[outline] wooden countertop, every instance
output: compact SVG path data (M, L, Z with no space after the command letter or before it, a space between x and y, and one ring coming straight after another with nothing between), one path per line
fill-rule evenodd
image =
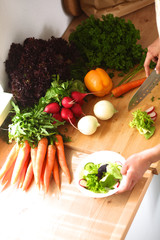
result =
M28 192L24 192L14 186L10 186L0 193L0 211L1 215L0 222L0 239L7 240L11 239L14 240L66 240L94 240L111 239L113 240L124 239L141 202L152 179L153 175L151 171L148 171L136 186L132 192L128 192L111 196L107 198L99 199L90 198L83 196L75 186L74 175L76 169L79 163L87 154L79 152L66 148L65 150L67 159L72 172L73 180L71 184L68 184L67 180L63 174L61 176L61 192L59 196L54 182L52 181L50 185L49 193L45 195L44 193L39 191L33 181L33 183ZM1 140L0 141L1 150L0 153L1 164L2 164L11 147Z
M68 163L72 173L73 179L72 183L68 185L66 177L61 173L61 192L59 195L53 180L50 186L49 193L45 195L37 189L34 182L28 192L23 192L14 186L10 186L0 193L0 211L1 215L0 222L0 239L7 240L57 240L98 240L109 239L113 240L124 239L135 215L141 203L153 176L152 170L155 171L159 168L155 164L150 171L149 169L132 191L121 194L114 195L107 198L99 199L93 199L83 196L76 188L74 180L74 174L79 162L88 154L84 151L78 151L70 146L65 148ZM157 37L157 33L154 9L154 4L153 4L125 17L130 18L141 31L142 35L141 44L146 47ZM12 146L8 145L0 138L0 168ZM65 33L63 37L67 39L69 32L86 16L80 16L74 20ZM133 152L133 148L129 148L120 152L126 156ZM134 142L138 135L132 134ZM114 150L114 145L112 141L110 149ZM158 136L153 144L158 143ZM142 140L138 139L137 146Z

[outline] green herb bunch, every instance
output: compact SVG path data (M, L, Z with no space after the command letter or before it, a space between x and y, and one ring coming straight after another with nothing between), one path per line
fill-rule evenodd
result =
M81 53L85 63L86 68L91 69L91 68L100 67L123 71L125 73L127 72L137 64L140 62L144 51L141 45L136 43L140 38L140 31L136 29L133 23L129 20L126 22L124 18L114 17L111 13L105 16L103 15L101 20L96 18L92 15L84 21L79 25L77 27L75 31L70 34L69 39L69 43L74 43L77 48Z
M61 101L64 96L68 96L72 90L84 91L84 84L80 81L72 81L74 80L63 82L60 81L59 75L53 75L52 80L51 87L47 91L44 97L40 97L38 104L35 104L34 107L24 108L26 109L20 109L19 106L12 102L13 108L12 112L15 114L12 119L12 122L9 126L9 140L10 142L14 140L18 142L18 143L23 142L27 140L31 146L36 146L41 138L47 137L51 143L55 140L55 136L58 132L58 127L65 124L65 121L61 122L52 117L52 114L45 113L44 110L45 106L52 102L58 102L61 106ZM65 141L69 140L64 135Z
M13 108L14 113L15 111L15 115L12 119L12 124L9 125L9 141L11 142L14 140L19 143L23 143L26 139L29 142L30 146L37 146L40 139L44 137L45 137L49 138L50 142L54 142L54 137L57 132L58 125L59 126L65 124L53 118L51 114L48 114L41 109L37 107L31 108L26 109L21 111L18 106L13 103L15 102L12 102Z

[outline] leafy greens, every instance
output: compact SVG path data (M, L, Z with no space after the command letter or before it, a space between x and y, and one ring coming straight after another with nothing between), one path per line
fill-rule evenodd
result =
M53 142L55 138L54 136L58 133L58 126L64 125L65 121L61 122L51 116L53 115L47 113L43 111L46 105L52 102L57 102L61 103L62 98L69 95L70 91L73 89L79 91L84 90L84 84L79 81L71 81L61 82L58 75L53 77L53 81L50 88L46 92L45 96L40 98L38 104L35 104L34 107L26 108L21 110L18 105L12 102L13 108L12 112L16 114L12 117L12 122L9 126L9 140L10 142L14 140L18 142L23 142L27 140L31 146L36 146L41 138L45 137L49 138L50 142Z
M96 18L92 15L80 24L77 26L76 30L71 33L69 37L69 42L74 44L80 52L85 63L86 68L91 69L91 68L100 67L108 68L120 71L127 72L137 64L140 63L143 56L144 50L140 44L137 44L137 42L140 38L140 31L136 29L134 25L130 20L126 21L123 18L115 17L111 14L105 16L103 15L101 20Z
M113 189L115 184L122 179L122 175L120 171L121 171L121 166L116 163L108 162L107 167L107 171L104 171L101 178L99 180L98 173L98 169L103 165L99 164L96 164L92 163L92 164L88 170L84 169L83 174L83 179L86 180L86 185L87 189L93 192L98 193L106 193L110 190Z
M133 119L134 120L130 121L129 126L132 128L136 128L139 132L140 134L144 135L145 138L148 139L154 134L155 130L154 122L151 118L146 112L139 109L137 110L132 113L133 117Z

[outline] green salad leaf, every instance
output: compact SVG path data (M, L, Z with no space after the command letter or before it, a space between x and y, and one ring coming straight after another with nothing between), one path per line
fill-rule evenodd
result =
M147 113L148 112L143 111L139 109L137 110L132 113L133 117L133 119L134 120L130 121L129 126L132 128L136 128L139 132L140 134L144 135L145 138L148 139L154 134L155 130L154 122L151 118Z
M116 163L108 162L107 166L106 171L104 171L101 178L99 180L98 172L99 168L103 165L101 164L95 164L91 162L90 162L86 164L83 171L83 179L86 180L86 185L87 189L93 192L98 193L107 193L109 190L114 189L114 185L119 181L122 179L121 169L121 165L119 165Z
M113 163L111 161L107 167L107 173L108 173L114 177L114 178L118 179L122 179L122 175L120 171L121 169L120 165L116 164L118 163Z

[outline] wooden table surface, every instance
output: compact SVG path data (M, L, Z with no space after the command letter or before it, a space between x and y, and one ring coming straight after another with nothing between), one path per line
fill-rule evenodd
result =
M72 183L68 185L66 177L61 173L61 193L58 192L54 182L52 181L50 186L49 193L45 194L37 189L34 182L28 192L24 192L16 188L16 186L9 186L0 193L0 239L7 240L80 240L98 240L109 239L113 240L124 239L150 183L153 175L152 170L148 170L132 191L121 194L114 195L107 198L99 199L89 198L81 194L75 185L74 176L76 168L82 159L87 155L87 151L78 151L70 146L65 148L67 160L72 174ZM157 32L155 20L154 4L125 17L131 19L137 27L139 26L142 33L142 43L145 47L152 42L157 36ZM12 146L7 144L0 138L0 168ZM141 141L138 134L132 132L131 137L126 141L131 142L128 149L120 151L125 157L134 151L131 143L136 141L138 136L137 147ZM85 16L81 16L74 21L64 35L66 39L69 33ZM112 138L110 148L114 150L114 143ZM158 143L158 133L156 133L156 140L154 144ZM153 169L156 171L157 164ZM159 122L158 119L157 128Z
M72 183L68 184L67 180L64 174L61 174L61 191L59 194L52 179L49 190L49 193L45 194L41 191L38 190L34 182L28 191L24 193L21 189L17 189L16 186L9 186L0 193L0 211L1 215L0 220L0 239L7 240L76 240L96 240L111 239L113 240L124 239L127 232L143 198L152 179L153 175L151 171L146 172L145 176L141 180L136 186L133 191L111 196L107 198L97 199L87 197L82 195L76 187L75 183L74 174L77 167L80 162L87 154L79 152L66 148L65 150L67 159L72 175ZM0 153L1 164L2 164L12 145L8 145L0 139L1 152Z

